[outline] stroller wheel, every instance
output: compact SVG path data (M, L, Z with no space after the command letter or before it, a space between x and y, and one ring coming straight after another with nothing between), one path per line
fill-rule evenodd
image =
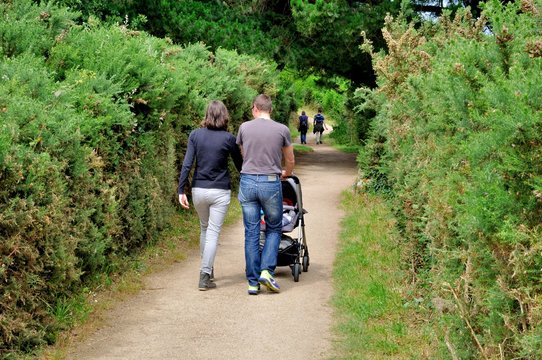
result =
M309 257L308 255L304 255L302 259L302 264L303 272L307 272L308 271L309 263Z
M294 278L294 282L298 282L299 281L299 277L301 270L301 265L298 263L294 263L293 267L292 272Z

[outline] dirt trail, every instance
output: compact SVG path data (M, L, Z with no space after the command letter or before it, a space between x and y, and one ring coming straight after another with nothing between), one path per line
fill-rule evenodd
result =
M332 309L330 303L332 292L332 267L335 255L340 221L344 213L338 209L341 191L354 183L356 173L355 156L338 152L326 144L314 145L314 139L309 137L308 142L316 151L296 157L296 173L302 184L304 208L309 211L306 217L306 236L310 254L310 271L301 274L299 282L294 282L289 267L278 267L276 276L281 288L281 294L272 294L264 290L257 296L247 296L247 285L244 274L243 229L242 222L223 228L215 262L217 290L198 291L199 257L196 253L187 260L164 271L149 276L142 291L131 299L120 304L108 314L105 326L88 337L83 343L75 344L68 351L67 359L284 359L325 359L332 347Z

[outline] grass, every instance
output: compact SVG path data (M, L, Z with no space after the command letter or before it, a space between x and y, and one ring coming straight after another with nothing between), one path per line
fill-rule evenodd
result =
M359 151L361 147L360 145L351 145L345 144L347 145L334 145L336 149L337 148L340 151L348 153L359 153Z
M314 151L314 149L312 147L305 145L295 143L294 146L294 153L298 154L309 153Z
M333 359L430 359L441 358L434 353L435 346L434 331L424 319L423 309L411 308L403 295L408 291L400 264L400 249L393 219L386 206L379 198L348 192L344 192L342 202L347 214L343 222L339 249L335 262L333 275L335 291L333 299L336 316L335 331L339 340L335 343Z

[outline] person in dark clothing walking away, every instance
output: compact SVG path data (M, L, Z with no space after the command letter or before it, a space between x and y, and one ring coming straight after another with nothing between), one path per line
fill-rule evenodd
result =
M227 109L223 103L217 100L209 102L202 127L191 132L189 136L187 149L180 174L178 191L180 204L184 209L189 209L189 203L185 189L195 159L196 164L192 182L192 195L194 206L198 214L200 222L200 251L201 259L199 289L203 291L217 287L213 281L214 275L214 263L219 235L230 203L231 195L231 182L228 167L228 158L231 157L236 168L240 171L242 164L242 158L240 150L233 135L227 131L229 116Z
M313 132L316 136L316 144L322 144L322 134L325 128L326 131L327 130L327 126L325 124L325 119L323 115L321 114L322 110L323 109L319 108L318 113L314 116L313 121Z
M288 127L271 119L272 103L271 99L266 95L261 94L256 97L253 104L252 112L254 119L241 124L237 137L237 144L240 145L243 156L239 194L238 196L242 209L245 232L245 243L246 277L248 281L248 295L258 295L260 288L260 284L266 286L270 292L280 292L280 287L274 278L282 227L282 212L283 208L281 178L291 176L295 162L291 135ZM260 222L261 210L264 214L266 225L264 246L260 253ZM285 170L280 166L284 158Z
M309 126L308 117L305 112L306 111L302 111L301 116L299 116L299 123L298 130L300 133L300 140L301 144L306 144L306 136L308 129Z

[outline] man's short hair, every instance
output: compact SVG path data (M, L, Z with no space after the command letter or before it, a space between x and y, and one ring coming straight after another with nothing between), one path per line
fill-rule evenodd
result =
M271 113L272 109L272 102L270 97L264 94L259 94L254 100L253 105L260 111L264 112Z

